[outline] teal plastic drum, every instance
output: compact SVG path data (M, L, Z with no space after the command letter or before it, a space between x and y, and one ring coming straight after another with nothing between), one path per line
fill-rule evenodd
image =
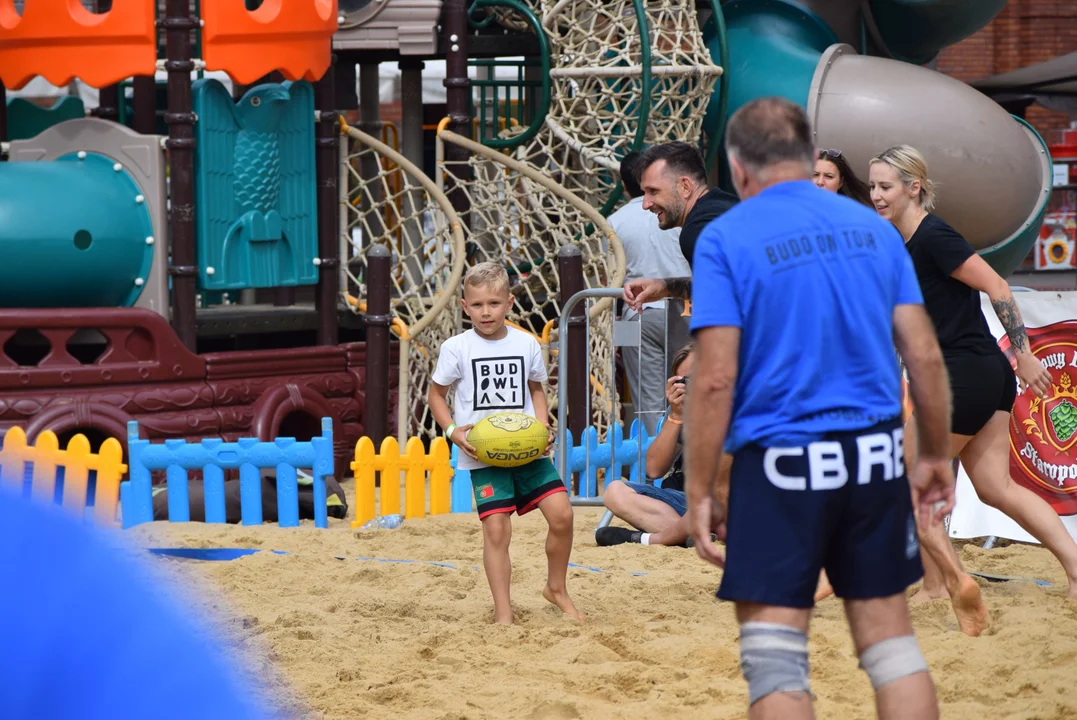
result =
M55 161L0 163L0 307L17 308L64 307L130 307L139 297L149 273L153 257L152 221L139 187L132 177L112 160L93 153L82 153L83 157L68 154Z

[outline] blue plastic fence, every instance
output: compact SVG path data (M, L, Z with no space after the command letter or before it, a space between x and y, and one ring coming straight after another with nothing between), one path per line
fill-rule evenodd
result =
M568 440L571 447L569 455L569 470L574 473L581 473L578 496L592 498L598 496L598 471L604 469L606 481L618 478L641 483L649 482L645 470L645 459L647 451L656 436L649 436L639 419L633 421L628 436L624 435L623 424L617 423L612 427L605 442L598 443L598 430L592 425L584 430L584 443L575 446L571 431L568 432ZM451 464L454 469L451 494L451 512L471 512L473 508L473 495L470 470L457 468L459 448L452 445ZM656 435L661 429L665 421L663 416L656 429ZM654 484L659 487L662 480L655 480Z
M156 445L139 438L138 424L134 421L128 422L129 480L120 484L123 528L153 521L151 471L165 470L167 474L169 520L178 522L189 521L188 470L203 471L207 523L225 523L224 469L239 469L241 497L241 520L243 525L257 525L263 523L260 469L276 469L276 479L279 520L280 527L297 527L299 523L297 468L311 468L313 479L315 526L319 528L327 528L326 478L334 473L332 422L330 418L321 418L322 435L301 443L292 438L278 438L271 442L262 442L254 438L242 438L233 443L218 439L205 439L193 444L181 439L169 439Z

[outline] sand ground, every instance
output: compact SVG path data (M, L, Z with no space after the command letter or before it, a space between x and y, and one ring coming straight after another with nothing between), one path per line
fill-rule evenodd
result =
M349 521L330 520L330 529L226 526L154 523L124 533L141 547L241 547L286 551L286 556L262 552L225 563L157 558L154 563L192 592L198 607L243 658L247 676L259 680L271 702L290 716L315 718L552 719L579 718L744 718L747 688L740 676L733 608L713 598L721 572L701 562L693 550L630 545L599 549L592 538L601 511L578 508L569 591L589 619L583 624L567 619L543 600L545 526L539 512L513 520L513 599L518 625L492 627L492 606L481 564L481 531L476 515L449 515L409 521L396 530L352 531ZM1047 588L1027 582L981 582L994 626L975 640L959 633L947 601L914 607L914 625L937 684L944 717L954 720L1059 720L1077 718L1077 605L1064 601L1065 576L1051 555L1040 547L1013 544L985 551L970 542L959 547L968 569L1049 581ZM811 662L817 717L850 720L874 717L869 682L857 666L839 602L831 598L818 606L811 634Z

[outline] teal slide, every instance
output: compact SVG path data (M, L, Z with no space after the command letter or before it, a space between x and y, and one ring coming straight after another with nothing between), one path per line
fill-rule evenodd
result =
M728 116L757 97L782 96L808 109L819 148L840 149L860 177L866 179L869 158L891 145L908 144L918 148L928 161L930 175L940 188L937 212L960 232L1000 274L1009 275L1027 254L1039 232L1051 187L1051 160L1045 143L1031 127L964 83L922 67L946 47L978 31L1003 8L1006 0L872 0L866 4L839 0L733 0L721 6L725 26L713 18L704 24L704 36L715 62L727 52L728 91L722 114L718 96L712 98L703 127L710 143L718 142Z

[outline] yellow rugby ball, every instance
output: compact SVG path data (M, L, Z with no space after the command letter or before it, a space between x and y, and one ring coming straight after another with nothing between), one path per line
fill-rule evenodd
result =
M507 411L491 415L479 421L468 431L467 440L475 449L478 459L485 464L498 467L515 467L526 464L542 456L548 446L548 432L546 427L535 418L524 413Z

